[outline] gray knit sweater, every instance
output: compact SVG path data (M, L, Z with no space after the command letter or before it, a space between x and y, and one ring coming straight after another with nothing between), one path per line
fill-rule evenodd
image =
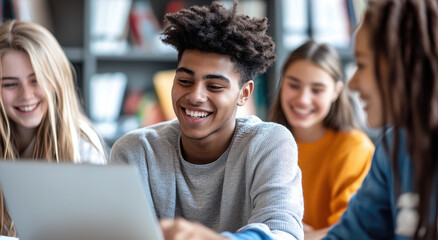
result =
M111 162L126 162L137 166L143 180L146 195L158 218L172 218L180 216L186 219L199 222L218 232L228 231L233 232L240 231L250 228L256 228L265 232L274 239L303 239L302 225L303 203L301 180L301 173L297 163L297 146L290 132L281 125L263 122L255 116L236 119L236 130L230 145L220 158L209 164L202 165L192 164L184 160L181 154L181 148L180 141L181 133L177 119L130 132L117 141L111 150Z

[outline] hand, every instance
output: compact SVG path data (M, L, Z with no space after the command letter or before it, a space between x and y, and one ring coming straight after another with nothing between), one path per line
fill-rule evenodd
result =
M331 227L327 227L325 228L316 230L312 229L311 231L305 231L304 235L304 239L307 240L320 240L326 236L330 228Z
M165 240L224 240L228 238L222 236L212 230L201 224L188 221L182 218L176 218L175 220L171 219L164 219L159 222Z
M313 227L309 226L311 225L305 224L303 221L303 228L304 232L310 232L314 230Z

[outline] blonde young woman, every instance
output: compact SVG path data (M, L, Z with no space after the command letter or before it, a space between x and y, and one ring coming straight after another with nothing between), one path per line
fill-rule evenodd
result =
M276 100L270 111L270 120L286 126L293 134L298 146L298 162L302 172L303 191L305 211L303 221L306 236L315 230L324 231L338 221L348 204L350 198L359 188L370 167L374 147L367 135L360 131L358 119L354 117L355 108L344 87L342 70L338 55L334 48L326 44L322 44L309 40L292 52L283 66L282 76Z
M47 161L60 162L89 163L104 164L106 160L103 145L98 136L92 129L89 122L81 109L75 89L72 67L58 43L51 33L38 24L27 22L22 22L11 20L0 26L0 82L1 86L0 97L0 157L7 161L11 161L23 159L42 159ZM0 235L13 236L17 235L2 195L0 193Z

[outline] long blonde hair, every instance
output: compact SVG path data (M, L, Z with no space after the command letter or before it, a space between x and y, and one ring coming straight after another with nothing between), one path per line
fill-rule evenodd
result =
M79 158L78 140L81 136L88 141L105 157L102 143L93 130L79 103L75 88L72 65L68 60L59 44L50 32L43 27L34 23L11 20L0 26L0 66L2 58L8 51L15 50L24 52L28 55L39 85L45 94L48 105L48 110L38 128L35 138L35 143L32 153L32 158L60 162L73 162ZM0 157L5 159L14 161L19 158L18 144L18 135L16 131L15 123L8 118L1 97L0 100ZM0 235L16 236L13 224L6 208L2 194L0 194ZM1 67L0 76L2 76Z

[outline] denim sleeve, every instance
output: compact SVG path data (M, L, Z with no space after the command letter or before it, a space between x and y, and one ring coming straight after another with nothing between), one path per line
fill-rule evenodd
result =
M226 232L221 233L221 235L230 239L231 240L271 240L272 238L262 231L258 231L257 229L249 229L238 233L234 233Z

